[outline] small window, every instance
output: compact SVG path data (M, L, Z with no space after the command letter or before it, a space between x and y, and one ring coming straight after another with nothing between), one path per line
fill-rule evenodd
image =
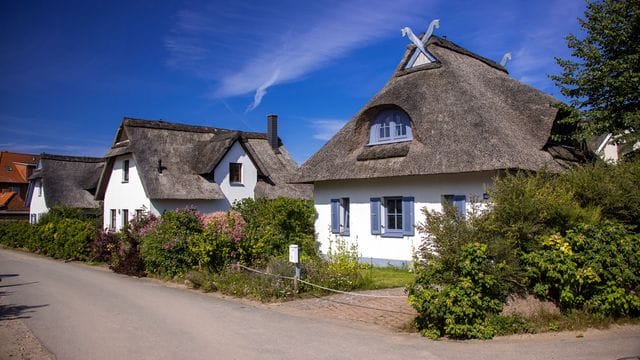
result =
M125 229L126 229L129 223L129 213L128 209L122 209L122 228Z
M412 133L409 119L406 113L398 109L382 110L375 118L371 126L370 133L370 138L369 145L371 145L407 141L412 140Z
M123 163L122 182L124 183L128 183L129 181L129 160L124 160Z
M38 193L38 197L42 197L42 189L43 185L42 181L38 181L37 183Z
M136 209L135 212L136 212L135 217L136 220L139 221L144 217L145 211L142 209Z
M392 237L415 236L414 197L409 196L405 197L395 196L397 197L373 198L370 199L371 222L371 234L376 235L380 235L384 237Z
M240 163L230 163L229 165L230 183L233 184L242 184L242 164Z
M6 170L10 172L14 170L13 169L12 166L8 165L6 166Z
M31 214L30 217L30 223L34 225L37 224L37 214Z
M350 236L350 202L349 198L342 198L338 199L331 199L331 233L338 234L346 236Z
M464 217L466 214L466 196L464 195L457 195L447 194L442 196L443 199L443 203L446 203L452 205L456 209L459 216Z
M110 212L110 217L109 230L115 231L116 227L116 209L111 209Z
M402 199L401 197L394 197L390 198L385 198L385 211L386 209L385 228L386 226L385 232L390 233L394 233L396 232L401 233L403 229Z

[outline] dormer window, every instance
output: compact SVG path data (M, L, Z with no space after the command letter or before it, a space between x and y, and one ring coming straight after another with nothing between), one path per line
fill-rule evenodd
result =
M408 141L413 139L409 118L406 113L398 109L382 110L375 118L370 129L370 138L369 145L381 144L397 142Z

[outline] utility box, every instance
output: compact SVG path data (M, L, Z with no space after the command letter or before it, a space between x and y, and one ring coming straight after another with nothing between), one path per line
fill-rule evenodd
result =
M299 263L299 249L298 245L293 244L289 246L289 262L294 263Z

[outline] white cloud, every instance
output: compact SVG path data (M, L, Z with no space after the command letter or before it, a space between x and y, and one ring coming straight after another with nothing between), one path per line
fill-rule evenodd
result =
M315 120L311 120L311 126L314 130L313 138L318 140L327 141L345 125L347 121L343 120L333 119L317 119Z
M165 41L165 47L170 53L169 65L187 68L202 77L216 81L215 97L222 98L255 93L253 102L248 108L248 112L258 106L269 87L298 80L357 48L363 47L384 37L400 36L400 28L415 22L425 22L420 13L430 3L418 5L409 0L398 0L391 2L384 0L353 0L340 2L316 1L312 3L294 2L277 7L271 4L257 5L237 4L215 8L183 11L178 14L175 27Z
M267 92L267 88L273 85L278 79L280 72L279 68L274 71L274 72L269 80L262 85L257 89L255 94L253 103L248 106L246 112L249 112L255 109L261 103L262 99Z
M507 63L506 67L514 78L531 85L542 90L553 90L554 86L548 75L560 71L555 61L555 57L567 58L569 54L564 37L575 29L577 22L576 18L583 15L584 3L573 1L557 0L544 8L548 9L546 16L539 17L537 22L527 26L533 30L525 33L522 40L513 54L513 60Z

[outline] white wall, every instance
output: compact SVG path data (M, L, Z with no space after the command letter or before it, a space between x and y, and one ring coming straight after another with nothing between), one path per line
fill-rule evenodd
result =
M111 216L110 209L116 209L116 231L122 227L122 209L128 209L130 221L134 218L136 209L142 209L159 216L165 211L194 206L201 212L206 213L228 210L234 201L246 198L253 198L257 179L257 169L239 143L235 142L220 162L214 171L214 181L218 183L226 198L221 200L177 200L159 199L151 200L147 198L133 158L129 155L121 156L116 158L111 176L105 193L104 204L104 229L109 227ZM229 180L229 163L242 163L242 184L231 184ZM129 160L129 183L122 183L123 164L124 160Z
M220 187L226 197L228 202L228 206L231 206L236 200L240 200L246 198L254 198L254 191L257 181L257 169L238 141L236 141L214 170L214 177L215 181ZM242 184L231 184L229 174L229 163L242 163Z
M199 212L207 214L219 211L225 211L229 209L229 203L225 200L171 200L167 199L161 200L155 199L157 200L151 200L151 211L156 215L160 215L167 211L182 209L188 206L194 206Z
M314 200L317 217L315 224L316 238L321 244L320 250L326 254L330 238L336 238L330 231L331 217L330 200L345 197L350 199L350 236L342 236L349 242L357 242L361 257L382 260L395 260L408 261L412 259L413 251L418 249L422 239L422 235L416 231L414 236L405 236L401 238L391 238L371 234L370 213L370 198L375 197L408 196L414 197L414 211L416 223L423 222L424 218L421 209L425 207L429 210L441 211L441 197L446 194L467 195L467 210L470 204L470 196L477 196L480 201L483 195L492 183L493 172L477 173L374 179L325 182L318 182L314 184Z
M116 209L116 230L120 229L122 225L122 209L128 209L129 215L129 220L134 218L137 209L144 209L148 212L151 208L150 200L147 197L137 170L135 161L131 155L120 156L115 159L114 166L106 190L104 198L103 228L108 228L111 220L111 209ZM126 183L122 183L123 165L124 160L129 160L129 181Z
M50 211L46 204L44 187L43 189L42 184L42 180L38 179L35 183L33 189L33 193L31 197L30 208L29 210L30 212L29 220L31 221L32 216L30 215L36 214L39 221L40 216Z

